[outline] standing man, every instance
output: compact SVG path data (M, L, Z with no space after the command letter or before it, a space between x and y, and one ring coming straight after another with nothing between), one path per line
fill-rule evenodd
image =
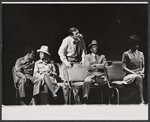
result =
M63 90L64 94L65 104L67 104L68 100L68 89L69 91L68 85L68 81L69 81L68 77L67 68L71 68L71 63L74 62L79 62L83 63L84 61L84 56L86 53L86 48L84 40L82 34L80 34L78 29L74 27L73 27L69 29L69 36L68 36L64 39L63 40L58 52L59 55L64 67L63 72L64 77L65 81L65 84Z
M32 78L33 74L34 64L35 63L33 59L34 59L34 57L35 53L34 48L30 47L26 47L24 51L24 56L18 59L17 60L14 68L14 72L16 77L16 79L15 83L19 90L19 92L20 104L24 105L29 104L29 101L27 99L31 96L32 99L33 89L33 81L32 83L33 76Z
M93 40L89 46L88 46L90 49L91 53L86 55L85 56L85 60L84 64L87 70L87 75L86 73L85 79L83 85L83 93L84 103L87 103L88 97L90 90L90 86L94 85L96 83L99 85L105 84L107 83L104 73L104 65L106 61L105 55L100 55L100 57L97 53L98 49L98 44L96 40Z

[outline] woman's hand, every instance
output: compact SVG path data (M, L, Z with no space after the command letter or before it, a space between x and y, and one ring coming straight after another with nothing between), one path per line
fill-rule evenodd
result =
M135 72L143 77L145 76L143 72L141 71L137 71L139 72Z

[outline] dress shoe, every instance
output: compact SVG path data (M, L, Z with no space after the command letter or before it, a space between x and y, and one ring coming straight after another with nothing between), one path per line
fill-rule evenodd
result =
M32 98L31 102L29 103L32 105L36 105L36 101L35 98Z
M54 101L55 100L59 97L55 94L53 94Z
M88 98L86 97L82 98L84 99L84 102L82 103L87 104Z
M26 105L24 101L22 100L20 100L20 105Z

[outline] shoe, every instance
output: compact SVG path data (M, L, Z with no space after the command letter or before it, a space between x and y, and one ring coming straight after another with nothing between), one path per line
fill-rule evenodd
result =
M26 105L25 102L20 100L20 105Z
M140 105L145 105L145 102L141 102L141 103L138 104Z
M83 98L84 100L84 102L82 103L87 104L88 98L87 96Z
M20 105L26 105L25 101L22 97L19 101L20 103Z
M36 101L35 98L32 98L31 103L30 101L30 105L36 105Z
M59 97L55 94L54 93L53 97L55 100Z

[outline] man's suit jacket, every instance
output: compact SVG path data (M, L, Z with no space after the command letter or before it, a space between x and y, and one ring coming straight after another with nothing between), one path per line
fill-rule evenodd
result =
M106 61L105 55L100 55L100 56L96 54L96 60L95 57L93 54L88 54L86 55L85 56L84 66L86 67L87 71L86 77L87 76L91 76L91 78L95 76L103 76L104 74L104 68L103 70L104 64ZM94 68L95 66L96 68L97 69Z

